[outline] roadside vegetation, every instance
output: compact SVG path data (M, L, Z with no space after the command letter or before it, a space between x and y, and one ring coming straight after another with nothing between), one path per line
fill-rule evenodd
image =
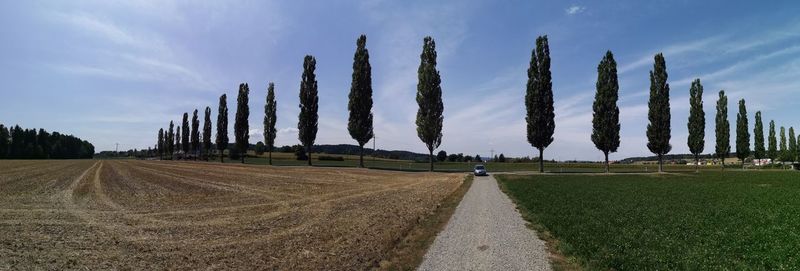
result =
M763 171L759 172L733 171L712 171L698 174L620 175L551 175L523 176L505 175L497 177L502 188L514 199L537 230L550 242L555 244L556 253L567 257L565 261L590 270L638 270L661 269L665 270L686 269L705 270L730 269L797 270L800 266L799 250L800 200L800 174L792 171Z

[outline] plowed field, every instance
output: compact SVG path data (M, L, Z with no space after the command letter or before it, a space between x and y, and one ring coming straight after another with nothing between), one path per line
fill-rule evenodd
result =
M430 214L438 204L463 182L463 174L403 173L371 170L297 167L274 167L193 162L141 161L81 161L0 161L0 269L218 269L249 269L318 270L371 269L386 259L398 241L422 218Z

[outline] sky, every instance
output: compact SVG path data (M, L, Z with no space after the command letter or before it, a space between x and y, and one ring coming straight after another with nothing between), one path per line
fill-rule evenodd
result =
M417 69L424 36L432 36L436 42L444 105L443 139L439 150L474 155L534 156L539 154L526 140L524 97L528 63L538 35L549 36L556 118L555 140L545 151L545 159L572 160L601 160L603 156L590 141L592 109L598 64L608 49L612 51L619 66L621 145L611 159L650 155L646 146L647 104L653 56L661 51L665 56L671 91L672 153L689 153L686 141L690 81L699 77L704 85L704 103L707 123L705 153L713 153L715 105L719 89L728 93L733 146L738 100L745 98L752 131L754 112L762 111L766 128L770 119L779 126L800 126L800 4L795 1L672 1L507 1L475 0L453 1L1 1L0 15L0 123L72 134L92 142L98 150L145 148L156 143L158 129L167 127L170 120L179 123L183 113L198 109L201 121L205 106L211 107L215 121L218 101L222 93L228 94L231 139L238 84L250 84L250 143L261 141L267 83L275 82L278 122L277 145L297 144L298 95L304 55L316 56L319 91L319 128L316 144L357 144L347 133L347 102L357 37L366 34L372 69L375 131L378 148L428 152L415 133Z

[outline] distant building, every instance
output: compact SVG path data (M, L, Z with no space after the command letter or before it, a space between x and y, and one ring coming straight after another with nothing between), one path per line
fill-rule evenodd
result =
M767 165L772 164L772 160L768 158L764 159L753 159L753 162L755 166L763 166Z

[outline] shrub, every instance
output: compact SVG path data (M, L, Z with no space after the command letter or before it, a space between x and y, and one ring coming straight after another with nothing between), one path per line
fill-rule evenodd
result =
M318 159L321 161L344 161L344 158L340 156L326 156L322 155L321 157L320 155Z

